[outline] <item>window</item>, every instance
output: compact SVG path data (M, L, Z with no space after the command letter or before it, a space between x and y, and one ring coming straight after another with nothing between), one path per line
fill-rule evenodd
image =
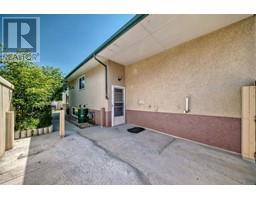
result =
M83 76L79 78L79 90L80 90L85 88L85 77Z
M123 93L123 89L115 88L114 89L114 117L123 116L124 114L124 106Z
M79 116L78 115L78 109L76 107L72 107L72 115L75 117Z

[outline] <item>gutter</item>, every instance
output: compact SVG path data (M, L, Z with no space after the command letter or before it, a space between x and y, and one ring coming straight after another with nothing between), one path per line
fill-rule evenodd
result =
M100 64L103 66L104 66L105 70L105 99L108 100L109 99L108 94L108 66L96 57L96 55L93 55L94 59Z
M76 67L64 78L66 79L69 77L76 71L84 64L86 63L101 51L117 39L122 35L132 28L134 26L145 18L149 14L137 14L123 26L115 33L101 45L85 59Z

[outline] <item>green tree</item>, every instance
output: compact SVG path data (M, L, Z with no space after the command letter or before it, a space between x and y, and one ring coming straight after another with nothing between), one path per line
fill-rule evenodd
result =
M30 128L47 126L51 124L51 113L50 104L52 100L59 100L62 90L63 80L63 76L61 72L58 68L48 67L42 67L32 63L26 62L13 62L3 63L0 68L0 75L9 81L14 85L15 89L13 95L12 103L15 109L16 117L16 122L15 129L23 129Z

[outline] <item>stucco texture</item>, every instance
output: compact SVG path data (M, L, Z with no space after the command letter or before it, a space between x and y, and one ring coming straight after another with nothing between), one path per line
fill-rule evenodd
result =
M101 108L105 108L105 126L111 126L111 122L112 100L112 85L124 86L124 77L125 79L124 70L124 66L121 65L112 61L107 61L106 63L108 67L108 95L109 99L107 100L105 97L105 71L104 67L100 65L85 72L72 81L69 81L69 85L71 85L73 89L70 90L70 104L69 106L72 110L72 107L77 107L85 104L94 114L95 120L94 118L96 124L100 124L100 119L101 117L100 112ZM78 89L79 79L81 76L85 76L85 88L80 90Z
M109 95L108 106L107 111L112 111L112 85L123 86L125 86L125 71L124 66L119 64L112 61L108 61L108 84L108 97Z
M247 85L252 85L256 78L255 53L255 16L254 16L204 36L185 43L181 45L139 62L125 67L126 103L126 110L132 110L177 113L184 113L186 96L190 97L190 114L213 116L219 116L241 118L241 87Z
M99 110L104 107L104 109L107 105L107 102L105 98L105 76L104 67L100 66L98 66L86 72L82 75L80 77L84 75L85 77L85 88L80 90L79 89L78 87L79 77L71 82L70 83L73 87L74 88L70 90L70 108L75 107L86 104L87 107L94 110Z

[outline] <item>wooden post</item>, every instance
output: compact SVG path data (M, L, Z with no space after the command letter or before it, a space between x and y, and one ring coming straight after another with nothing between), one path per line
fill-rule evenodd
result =
M60 127L59 125L59 132L61 138L62 136L62 139L65 135L65 114L64 110L60 110L59 122L60 124L59 123Z
M6 142L5 149L8 150L13 148L14 138L14 113L13 111L9 111L7 112L6 113Z
M245 86L247 87L242 87L242 133L241 144L242 142L241 149L241 153L243 158L246 159L253 160L255 159L256 145L256 128L255 124L256 108L256 99L255 95L256 91L256 87L254 86Z

